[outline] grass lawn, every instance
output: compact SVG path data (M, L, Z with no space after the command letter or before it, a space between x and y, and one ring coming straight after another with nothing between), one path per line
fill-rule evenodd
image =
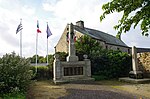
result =
M17 94L12 93L8 93L8 94L1 95L0 93L0 99L26 99L25 94L21 93L15 93Z
M67 94L66 89L60 85L56 85L50 80L39 80L41 81L36 81L31 84L27 93L28 93L27 95L27 99L30 98L28 99L33 99L31 98L36 99L58 99L58 98Z

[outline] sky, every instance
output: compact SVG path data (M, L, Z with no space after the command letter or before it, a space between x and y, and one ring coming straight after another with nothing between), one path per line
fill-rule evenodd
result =
M74 25L77 21L81 20L84 21L84 26L90 28L102 31L111 35L115 36L117 32L113 27L116 23L117 24L122 15L122 13L114 13L107 16L106 17L101 23L100 20L100 16L103 12L102 7L102 5L106 3L111 0L55 0L0 0L0 57L1 57L7 53L16 52L19 56L20 50L19 42L20 40L20 33L16 34L16 29L20 22L20 19L22 19L23 30L22 31L22 53L23 57L31 57L36 54L36 41L37 19L39 22L39 27L42 32L38 34L38 55L42 56L46 56L47 52L47 36L46 31L47 21L49 26L52 33L52 34L48 39L48 53L50 54L54 54L54 47L55 47L63 32L65 28L68 23L73 23ZM131 47L133 46L146 48L150 48L150 35L149 37L145 37L141 35L140 25L136 27L138 28L134 29L132 28L129 32L125 33L122 34L122 39L127 45Z

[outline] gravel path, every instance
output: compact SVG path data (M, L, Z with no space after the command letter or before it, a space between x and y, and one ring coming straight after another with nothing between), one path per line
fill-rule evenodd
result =
M66 88L68 95L63 96L58 99L146 99L145 97L129 93L124 91L118 90L106 85L89 84L88 84L64 84L63 87Z
M58 98L61 99L140 99L138 97L130 95L127 95L120 93L110 91L98 90L87 90L73 89L68 89L67 91L71 93L72 94L70 94L66 96Z
M36 82L29 88L29 89L27 93L27 99L150 99L136 94L134 94L131 92L124 91L117 89L113 88L109 85L103 85L94 83L92 84L66 84L56 85L52 84L49 82L41 81L43 82L40 81Z

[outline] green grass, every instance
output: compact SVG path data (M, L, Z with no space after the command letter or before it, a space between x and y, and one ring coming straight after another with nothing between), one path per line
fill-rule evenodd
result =
M4 95L0 94L0 99L26 99L25 94L21 93L14 93L16 94L12 93L8 93L6 94L2 94Z
M97 75L92 75L92 78L96 79L94 80L97 81L105 80L109 79L105 76Z
M126 82L122 82L115 78L113 79L109 79L105 76L99 75L92 75L92 78L94 78L97 84L104 85L114 86L119 85L131 85L131 84Z

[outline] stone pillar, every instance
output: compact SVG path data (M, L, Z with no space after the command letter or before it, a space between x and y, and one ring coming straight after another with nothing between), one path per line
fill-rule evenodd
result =
M61 79L62 73L61 74L62 71L60 65L59 54L58 56L56 53L55 58L53 65L53 72L54 78L53 79L54 81L59 80Z
M88 56L87 55L83 55L85 63L85 72L84 70L86 77L91 77L91 62L88 58L87 60Z
M137 50L135 46L133 46L132 49L132 68L133 70L129 72L129 77L132 78L138 79L143 78L143 74L140 70L139 72L138 64L137 55Z
M75 34L74 36L74 30L72 22L70 25L69 23L69 57L68 55L67 60L68 62L73 61L78 61L78 57L76 56L76 52L74 42L74 38Z
M135 46L133 46L132 49L132 68L134 72L135 70L135 74L137 70L138 72L138 68L137 57L137 50Z

